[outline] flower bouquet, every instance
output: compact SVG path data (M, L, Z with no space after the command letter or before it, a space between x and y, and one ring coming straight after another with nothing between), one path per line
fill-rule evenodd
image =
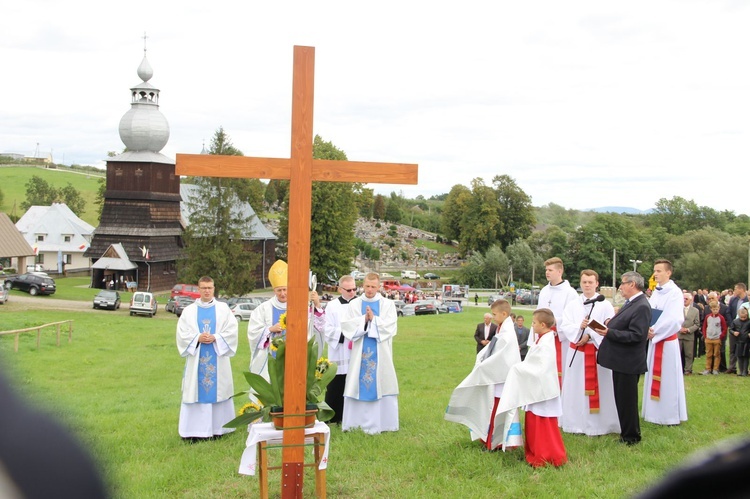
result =
M249 372L243 373L251 389L237 393L233 396L246 395L251 392L258 398L259 404L253 403L245 404L236 418L224 425L225 427L238 428L255 422L260 419L264 422L271 422L271 413L283 412L285 364L285 355L286 343L284 338L280 337L272 340L272 345L277 355L268 357L268 370L270 382L258 374ZM324 401L326 387L335 377L337 370L337 365L324 358L316 359L318 347L314 337L307 343L307 360L306 401L308 410L317 410L316 416L319 421L329 421L334 415L334 411Z

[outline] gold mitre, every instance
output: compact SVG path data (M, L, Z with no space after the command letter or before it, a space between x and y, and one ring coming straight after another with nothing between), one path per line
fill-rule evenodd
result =
M282 287L287 287L288 279L288 264L281 260L277 260L271 267L268 274L268 278L273 288Z

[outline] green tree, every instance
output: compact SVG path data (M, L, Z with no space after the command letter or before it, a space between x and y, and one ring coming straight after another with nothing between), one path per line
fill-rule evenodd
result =
M509 259L500 246L496 244L490 247L486 252L484 260L484 266L483 271L489 278L492 283L492 287L495 287L496 281L500 287L502 282L506 281L509 273Z
M560 255L564 260L566 268L566 275L573 285L577 285L580 271L589 268L598 272L602 283L612 282L612 262L613 250L616 250L616 263L617 273L620 274L633 266L628 261L638 259L645 261L655 253L650 245L651 239L645 234L643 229L634 223L632 219L623 215L611 213L601 214L596 215L591 222L580 228L571 236L569 250L566 255Z
M519 239L509 245L506 249L506 253L513 271L513 279L533 283L534 278L544 274L542 273L544 260L532 250L528 243Z
M470 189L460 184L456 184L451 189L445 199L443 208L441 225L443 235L449 240L460 240L461 236L461 223L465 216L470 209L471 198L472 194Z
M56 202L64 202L77 216L81 215L85 208L85 201L78 190L70 183L60 189L51 186L47 181L34 174L26 183L26 199L21 205L22 210L27 210L32 206L48 206Z
M490 187L485 185L481 178L474 178L472 182L472 192L459 224L460 231L459 248L460 253L464 255L471 251L485 251L492 245L497 242L497 228L500 222L498 218L499 214L498 203L494 190Z
M231 188L221 187L221 179L203 177L195 177L195 182L198 188L194 194L185 200L191 212L189 224L184 233L187 257L181 264L180 278L186 282L197 282L202 275L209 275L214 279L217 292L226 295L240 295L253 290L255 283L253 274L261 256L256 253L246 250L243 241L249 234L243 234L249 230L251 219L241 214L239 207L242 202Z
M21 205L21 207L24 211L29 209L32 206L47 206L58 200L58 191L45 180L35 174L26 182L26 200Z
M373 218L377 220L385 220L386 212L385 197L379 194L375 196L373 204Z
M97 205L97 218L101 221L101 216L103 209L105 200L106 184L106 177L101 177L98 181L98 185L97 192L94 203Z
M748 247L749 239L745 236L731 236L718 229L712 228L703 228L698 230L688 231L680 235L670 236L665 246L666 251L676 256L672 258L675 270L673 277L680 287L693 290L698 288L721 289L730 288L737 282L746 282L748 274Z
M354 226L358 213L356 205L358 184L339 182L314 182L312 189L312 204L310 270L320 279L325 278L334 282L338 277L349 273L354 252ZM332 143L324 141L320 136L316 135L313 144L313 159L322 159L347 161L346 154ZM286 252L289 221L288 200L280 220L279 246L282 257L286 257Z
M357 203L359 212L359 216L364 218L369 219L373 218L374 204L374 190L371 188L363 188L359 190L358 199Z
M61 199L78 217L82 214L85 208L86 203L81 194L70 182L66 186L58 190L58 198Z
M392 222L400 222L402 218L402 212L400 207L398 201L393 199L389 199L386 205L385 221Z
M269 182L266 186L264 194L264 200L269 207L269 208L273 208L277 203L277 194L275 184L269 181Z
M531 198L519 187L514 179L507 175L497 175L492 180L499 205L498 212L496 234L502 248L506 248L510 244L517 239L524 239L530 235L536 223L535 213L531 203Z
M253 290L255 284L253 273L260 260L260 255L245 248L244 240L250 237L251 218L243 214L242 205L255 195L250 193L252 184L244 179L233 179L206 177L194 177L190 179L197 187L195 194L185 201L190 209L189 224L184 234L187 257L180 265L180 278L186 282L196 282L202 275L210 275L214 280L218 293L233 295L243 294ZM233 145L221 126L215 133L208 154L243 155Z

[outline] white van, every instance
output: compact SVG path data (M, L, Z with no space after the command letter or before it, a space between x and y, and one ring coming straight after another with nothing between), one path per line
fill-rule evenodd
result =
M157 312L157 304L153 294L149 292L135 292L131 298L130 307L130 316L138 314L147 315L152 318Z
M416 271L406 270L405 270L401 272L401 278L404 279L404 278L409 279L420 279L421 277Z

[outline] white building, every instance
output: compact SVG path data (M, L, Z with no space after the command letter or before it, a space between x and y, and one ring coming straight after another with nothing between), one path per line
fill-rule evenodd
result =
M90 243L94 227L79 218L63 203L54 203L50 206L32 206L15 225L34 250L37 264L41 264L46 271L57 272L83 270L88 271L90 267L90 259L82 256ZM23 268L18 271L23 272Z

